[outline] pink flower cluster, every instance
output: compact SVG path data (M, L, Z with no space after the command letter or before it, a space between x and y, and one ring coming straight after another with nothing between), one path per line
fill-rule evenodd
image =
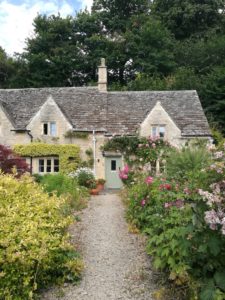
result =
M184 206L184 201L180 199L175 200L177 201L169 202L165 203L164 206L165 208L169 208L173 206L178 207L176 208L180 208Z
M120 179L125 180L127 180L128 179L129 167L128 165L125 165L124 169L120 170L119 175Z
M200 189L198 191L199 195L203 197L202 198L206 201L207 205L209 205L211 207L214 205L212 204L217 204L222 202L222 197L220 195L220 191L219 193L220 188L218 191L219 186L218 188L217 184L215 187L214 185L214 189L213 193L207 192L209 191L204 191Z
M206 202L208 206L212 207L212 209L208 211L205 212L205 222L209 225L210 229L215 230L221 228L221 231L224 236L225 234L225 200L225 180L218 183L216 183L210 186L212 190L212 193L211 193L207 191L200 190L198 191L202 198L208 202Z
M154 179L152 178L154 177L149 176L145 179L145 183L148 185L152 184Z
M219 229L218 228L218 226L221 226L221 231L224 236L225 234L225 213L221 210L220 209L217 211L213 209L209 211L206 211L205 214L205 221L208 225L209 224L210 229L215 230Z

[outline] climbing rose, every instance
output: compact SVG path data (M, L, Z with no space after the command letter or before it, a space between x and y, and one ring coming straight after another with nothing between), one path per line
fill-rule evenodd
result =
M127 165L125 165L123 171L126 175L127 174L129 173L129 166Z

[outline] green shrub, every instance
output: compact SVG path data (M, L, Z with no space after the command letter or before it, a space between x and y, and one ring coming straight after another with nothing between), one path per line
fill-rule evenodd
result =
M50 195L54 192L55 192L57 196L62 196L61 195L67 198L67 202L65 203L69 204L72 209L79 210L85 207L86 207L86 200L88 193L86 189L78 184L77 180L73 178L63 174L48 174L39 178L40 182L43 186L45 191L49 193Z
M44 192L42 188L36 183L35 184L30 176L24 176L18 180L9 175L4 175L0 174L0 226L1 230L0 237L0 299L17 300L33 299L35 293L39 288L43 288L53 283L77 280L80 275L82 264L72 245L70 245L68 236L66 232L67 227L71 224L73 218L63 216L62 212L62 208L65 204L66 200L55 195L50 196Z
M96 182L94 174L91 168L83 167L76 170L76 171L69 174L70 177L76 179L79 185L88 188L95 188L96 186Z
M171 178L175 178L175 179L180 181L191 180L198 183L204 182L207 174L203 170L209 166L211 161L211 157L209 151L207 151L206 147L187 147L179 151L179 150L171 152L168 157L166 166L167 170L167 176Z

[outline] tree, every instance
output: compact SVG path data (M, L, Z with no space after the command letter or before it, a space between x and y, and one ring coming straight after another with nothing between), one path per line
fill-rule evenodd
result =
M202 101L203 106L210 119L216 123L221 131L225 134L225 66L219 66L221 67L216 67L211 70L212 71L202 78L202 83L201 90L199 91Z
M27 40L26 52L21 56L27 63L29 76L28 80L29 86L39 87L48 86L65 86L82 85L84 81L83 75L79 74L79 68L76 67L81 65L83 61L83 54L79 52L79 47L77 47L77 42L76 33L74 30L74 24L72 16L64 19L62 17L53 15L49 17L40 15L34 19L34 24L35 36Z
M169 75L174 69L176 65L174 55L174 41L173 37L169 31L161 24L161 22L150 17L147 17L143 20L138 22L136 26L133 26L132 30L127 33L127 37L129 53L132 60L134 69L139 72L150 75L157 74L164 76ZM134 20L134 24L138 21Z
M7 87L9 81L14 71L13 60L7 56L6 52L0 46L0 88L4 88Z
M167 28L171 30L174 34L177 39L181 39L188 38L193 35L202 36L209 28L218 27L222 24L224 17L223 10L224 12L224 0L165 0L154 0L151 7L152 13L156 16L160 18Z
M107 31L113 34L116 32L119 33L123 33L127 30L127 26L130 22L130 19L134 16L140 15L142 14L147 15L149 8L149 0L129 0L131 1L124 0L93 0L92 13L98 13L101 17L101 19Z
M13 172L13 168L16 168L17 174L17 176L21 176L22 174L30 171L28 164L22 158L17 155L9 148L3 145L0 145L0 169L3 173L7 173L12 174Z

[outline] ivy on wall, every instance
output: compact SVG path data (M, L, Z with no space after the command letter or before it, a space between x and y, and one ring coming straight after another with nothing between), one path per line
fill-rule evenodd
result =
M70 130L68 131L64 134L65 139L66 138L73 138L84 139L88 139L89 133L90 132L78 132L71 130Z
M77 168L81 162L80 155L80 148L76 145L70 145L72 144L64 145L56 145L41 143L30 143L32 144L22 145L15 145L13 151L14 149L14 152L21 156L26 157L32 157L55 156L55 155L59 157L59 162L60 172L65 173L69 173L77 169Z

